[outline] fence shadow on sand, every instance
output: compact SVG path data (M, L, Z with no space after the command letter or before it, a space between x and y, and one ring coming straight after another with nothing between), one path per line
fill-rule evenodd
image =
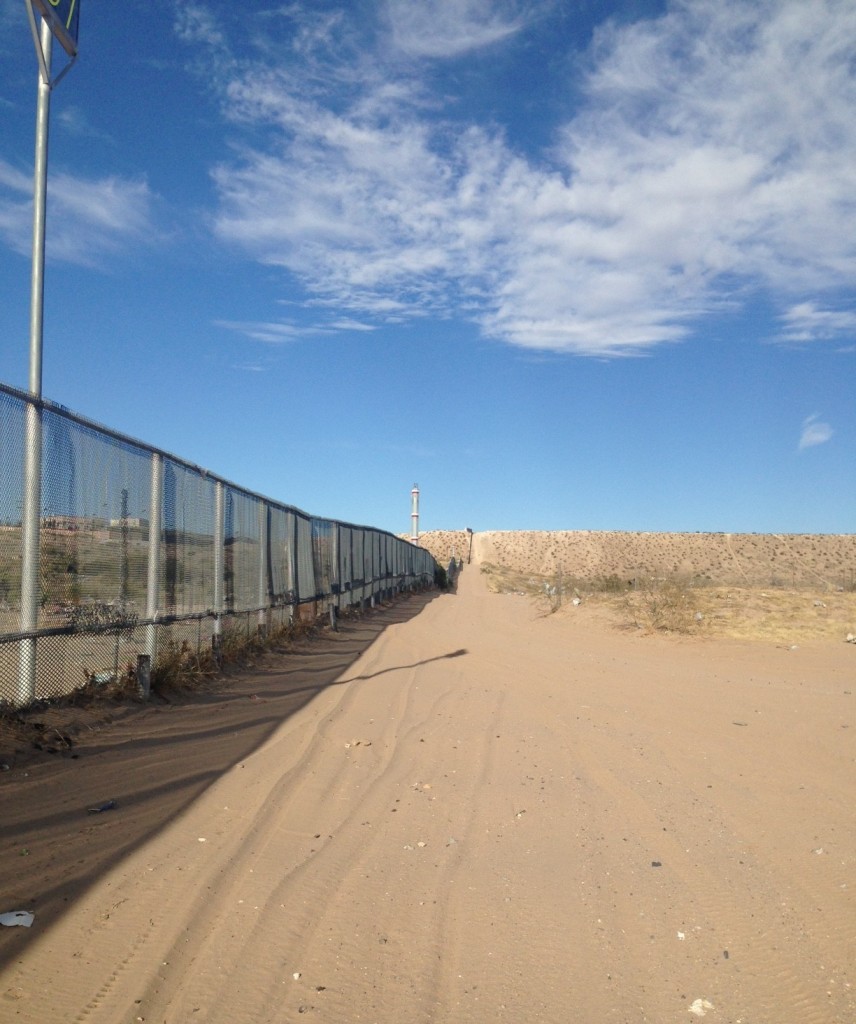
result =
M277 727L329 686L370 676L341 680L350 665L391 625L408 621L441 595L431 591L411 595L356 619L342 619L338 633L329 632L263 658L257 668L216 681L199 692L122 714L122 723L83 734L67 756L33 752L0 777L0 912L26 909L36 912L32 928L0 928L0 968L16 958L98 879L167 826L224 773L243 760L267 740ZM107 813L86 813L108 801L116 803ZM109 723L111 709L105 709L104 720ZM0 749L0 761L9 759Z

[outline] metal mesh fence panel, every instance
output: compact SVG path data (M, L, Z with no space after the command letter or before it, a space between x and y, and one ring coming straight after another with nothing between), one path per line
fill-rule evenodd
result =
M297 592L300 602L314 599L318 593L315 577L314 557L311 520L303 516L297 516L296 521L295 539L296 547L297 581Z
M0 392L0 634L16 631L19 625L21 558L21 531L23 476L24 403L12 396ZM5 656L0 661L0 680L5 676Z
M297 603L297 592L296 565L294 560L296 520L294 513L281 508L274 507L270 509L268 534L269 554L269 571L271 602L274 606Z
M342 591L348 591L350 587L350 582L353 578L352 543L352 531L349 527L338 526L338 545L339 579Z
M260 580L263 571L266 575L266 565L262 562L261 537L262 527L261 518L266 506L259 499L230 487L226 489L225 514L225 559L225 607L231 611L257 609L267 603L266 586L262 587Z
M107 620L140 616L145 608L149 517L150 454L47 410L43 418L43 445L40 546L41 606L39 627L72 623L81 615Z
M352 534L353 584L363 584L365 577L364 531L359 529L353 529Z
M222 648L255 635L261 625L277 630L291 622L297 604L327 600L359 602L387 585L389 580L429 583L435 566L430 554L384 532L314 517L241 489L195 467L46 402L35 402L27 395L0 384L0 702L23 704L134 676L138 655L155 656L163 674L191 662L210 663L214 637Z
M163 521L162 536L163 554L162 610L171 615L185 615L211 610L214 605L215 555L214 545L215 507L215 480L168 457L163 463Z
M336 564L335 537L334 525L331 521L314 518L311 521L314 572L316 591L321 594L329 594L334 593L334 585L338 591L338 577Z

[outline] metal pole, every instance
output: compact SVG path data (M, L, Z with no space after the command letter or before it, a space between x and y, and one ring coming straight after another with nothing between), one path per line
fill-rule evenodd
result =
M163 488L162 457L156 453L152 453L150 495L148 565L146 618L150 620L156 619L159 605L160 559L162 524ZM157 658L157 625L151 621L146 627L146 652L150 659L150 667L155 667Z
M419 491L418 484L414 483L411 493L411 535L410 539L413 544L418 544L419 536Z
M33 401L27 403L26 416L21 542L22 548L20 629L23 633L37 630L40 599L40 527L42 448L42 360L48 137L51 87L49 76L51 62L52 34L47 19L41 22L40 39L47 75L40 69L38 85L34 172L34 194L29 365L29 391ZM18 702L24 704L34 700L36 691L36 637L27 637L21 641L19 669Z
M267 628L270 599L268 580L268 507L265 502L260 501L258 507L259 547L258 604L260 609L258 613L258 625L259 629L266 632Z
M213 610L215 614L213 633L213 647L218 658L221 650L221 641L224 581L225 510L225 489L222 481L217 481L215 485L214 559L214 579Z

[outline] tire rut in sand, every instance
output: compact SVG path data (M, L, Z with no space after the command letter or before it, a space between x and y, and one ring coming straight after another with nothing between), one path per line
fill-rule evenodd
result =
M337 935L344 935L338 960L350 976L361 956L363 922L376 918L375 898L366 903L364 876L372 874L372 865L384 862L388 835L370 827L390 814L391 794L403 791L411 770L401 749L414 745L444 696L433 696L424 711L414 708L416 669L409 669L391 685L385 680L353 685L325 718L317 733L324 743L317 759L306 758L292 770L300 775L288 797L269 809L275 820L316 821L312 843L303 858L288 868L281 851L294 845L293 838L271 834L262 849L257 828L247 837L245 865L252 863L254 875L273 883L254 892L246 922L238 929L228 929L229 910L236 902L242 884L239 878L224 892L220 885L216 901L224 910L203 928L212 941L195 944L192 975L203 983L165 993L163 1005L187 1014L203 1009L209 1021L230 1021L242 1015L265 1020L265 1014L293 1003L294 1013L320 1002L336 1003L335 965L326 964L321 981L307 950L325 945L324 929L335 919ZM350 743L344 737L365 733L368 710L375 718L371 742ZM387 703L382 722L378 714L380 689ZM364 703L360 695L364 687L374 691ZM359 834L358 855L354 857L354 834ZM161 1002L158 998L151 1007L158 1011ZM318 808L324 808L323 821L318 818ZM341 1009L347 1018L348 1004Z

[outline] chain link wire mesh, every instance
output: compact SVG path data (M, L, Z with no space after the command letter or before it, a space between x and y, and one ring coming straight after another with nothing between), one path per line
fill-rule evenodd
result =
M435 565L430 553L383 531L318 518L244 490L176 458L0 383L0 703L20 704L69 693L78 688L133 677L139 654L166 657L176 651L207 655L215 636L277 628L290 622L298 606L311 602L360 603L387 590L432 582ZM34 618L24 609L26 460L28 426L39 443L41 472L30 488L38 493ZM34 652L35 672L25 668Z

